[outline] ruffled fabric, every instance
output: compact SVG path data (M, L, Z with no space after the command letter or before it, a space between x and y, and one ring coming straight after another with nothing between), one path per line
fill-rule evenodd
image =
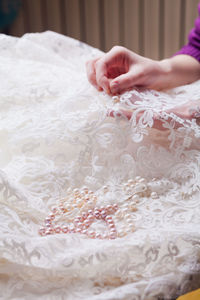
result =
M185 103L199 100L200 82L161 93L149 90L132 90L118 97L110 97L95 90L87 81L85 70L85 61L102 53L100 51L70 38L51 32L46 32L41 34L28 34L19 39L0 35L0 112L0 220L1 224L0 255L0 283L2 299L99 299L148 300L171 299L199 287L200 283L200 243L200 206L199 202L200 168L199 136L200 132L196 119L186 120L171 112L174 107ZM38 231L52 207L58 204L61 198L66 198L67 189L81 189L84 185L97 196L96 207L117 204L122 219L113 216L117 226L126 231L126 235L119 236L115 239L95 239L81 233L56 233L40 236ZM127 197L127 181L139 179L145 184L145 191L137 191L136 210L130 210L126 203L133 204L135 198ZM134 231L127 231L127 212L134 226ZM93 229L105 231L104 225L96 222ZM132 111L132 116L129 121L121 111ZM79 208L74 206L74 215L79 214ZM155 113L158 117L159 127L155 125ZM68 223L64 213L61 222ZM101 193L105 186L109 189L107 193ZM113 117L108 116L111 109Z

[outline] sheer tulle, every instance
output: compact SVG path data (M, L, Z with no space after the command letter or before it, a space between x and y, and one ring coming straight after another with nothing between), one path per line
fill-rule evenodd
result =
M200 207L199 203L200 165L199 139L200 129L195 120L184 120L172 113L173 106L199 100L200 82L165 92L133 90L124 94L119 98L112 98L97 91L88 83L85 72L85 61L102 53L98 50L70 38L50 32L40 34L28 34L19 39L0 35L0 83L1 87L0 106L1 113L0 124L0 193L0 212L1 232L0 249L1 295L3 299L132 299L139 300L170 299L198 287L200 283L200 233ZM123 185L126 181L142 175L150 189L158 194L156 200L148 195L142 195L137 206L138 210L132 213L135 228L135 232L114 240L91 239L80 234L54 234L42 237L38 234L38 230L51 207L56 201L65 196L68 188L79 188L86 185L98 195L98 205L116 203L121 207L124 203ZM103 185L109 186L110 194L104 197L99 194ZM129 122L124 114L119 112L124 110L134 111ZM159 128L154 125L154 114L158 116ZM114 118L108 115L109 110L114 111Z

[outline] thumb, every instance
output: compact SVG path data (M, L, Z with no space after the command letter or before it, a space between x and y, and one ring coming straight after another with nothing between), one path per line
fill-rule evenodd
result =
M129 72L122 74L114 79L110 82L110 89L112 94L120 93L125 91L133 87L137 84L143 73L142 72L142 71L135 68L135 70L130 70Z

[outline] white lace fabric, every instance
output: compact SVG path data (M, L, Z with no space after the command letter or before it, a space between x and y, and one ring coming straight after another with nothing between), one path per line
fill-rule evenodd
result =
M118 103L109 96L96 91L87 81L85 70L85 62L92 57L102 55L100 51L70 38L51 32L46 32L41 34L28 34L19 39L0 34L0 169L0 281L1 299L80 299L103 300L108 299L147 300L172 299L200 286L200 159L199 145L200 129L195 119L185 120L167 111L175 106L200 99L200 81L165 92L133 90L122 95ZM54 234L42 237L38 233L38 229L56 201L65 196L68 187L77 188L85 185L98 194L99 189L106 184L110 186L112 192L109 199L112 203L123 204L123 193L118 193L121 184L136 176L143 176L151 188L158 193L158 199L143 196L138 203L138 210L132 213L136 231L116 240L91 239L80 234ZM108 117L109 109L119 112L122 108L132 110L133 114L130 122L123 116ZM158 130L153 125L156 112L166 130ZM98 205L103 205L108 201L101 196Z

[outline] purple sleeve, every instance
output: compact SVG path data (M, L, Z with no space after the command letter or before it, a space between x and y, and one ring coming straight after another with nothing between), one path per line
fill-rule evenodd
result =
M173 55L184 54L189 55L193 57L200 62L200 3L198 6L199 17L198 17L195 22L195 26L191 31L188 37L188 44L184 46L177 52Z

